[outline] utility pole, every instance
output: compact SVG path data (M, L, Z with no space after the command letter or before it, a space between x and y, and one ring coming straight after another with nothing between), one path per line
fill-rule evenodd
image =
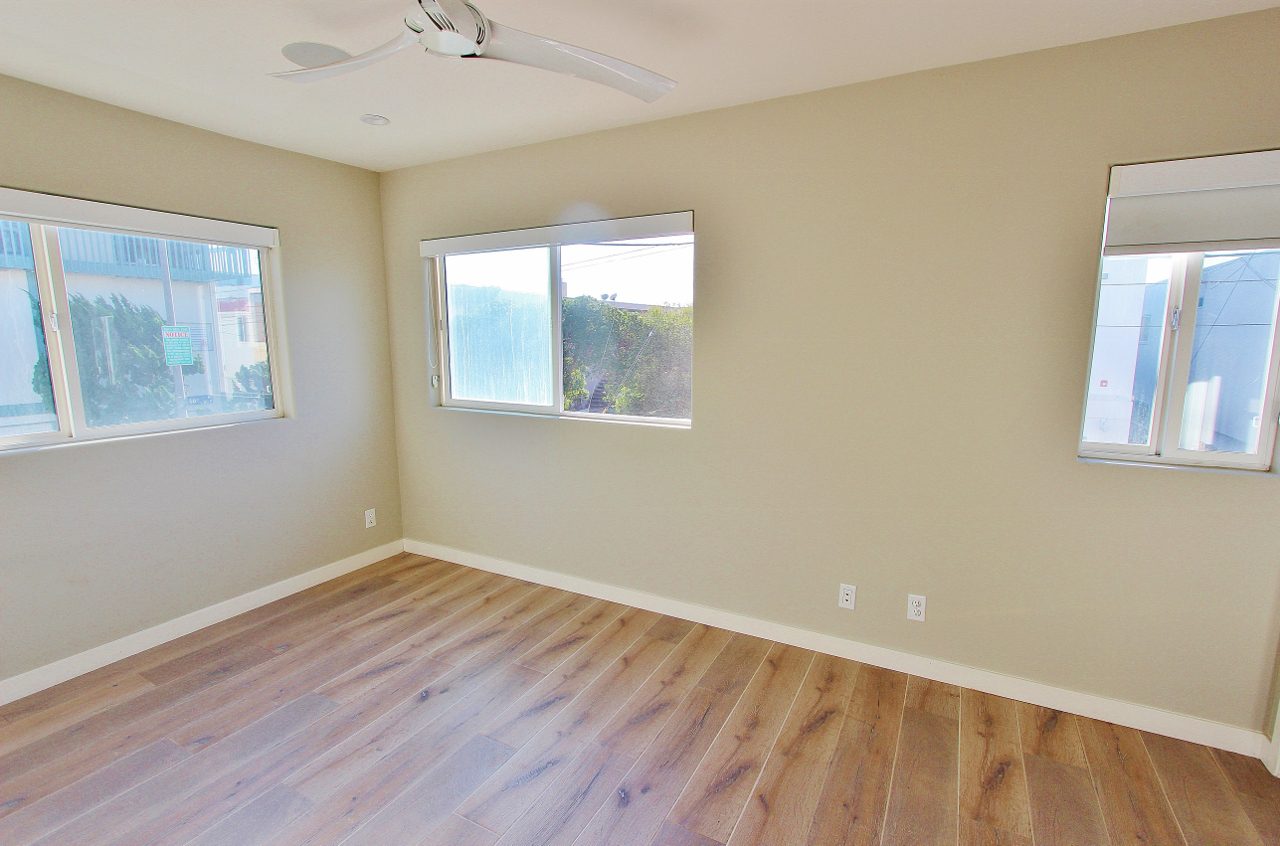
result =
M162 239L155 239L158 247L161 277L166 313L166 319L169 325L177 325L177 318L170 264L168 253L168 242ZM174 382L175 404L175 417L182 418L186 416L186 395L182 369L182 365L172 365L171 369Z

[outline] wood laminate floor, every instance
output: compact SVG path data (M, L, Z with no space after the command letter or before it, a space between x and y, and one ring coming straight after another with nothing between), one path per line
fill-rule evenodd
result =
M437 561L406 553L0 708L0 844L110 844L462 846L748 846L899 846L1280 845L1280 784L1255 760Z

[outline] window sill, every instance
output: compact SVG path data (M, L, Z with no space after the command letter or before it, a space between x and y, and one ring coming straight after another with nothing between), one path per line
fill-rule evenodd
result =
M466 406L436 405L438 409L449 412L476 413L490 415L497 415L553 421L579 421L591 423L605 423L615 425L627 425L648 428L687 430L692 428L691 420L660 418L651 419L575 413L567 413L561 414L519 411L507 409L479 408Z
M135 432L114 435L109 434L25 445L0 448L0 461L6 456L63 450L94 445L108 444L134 440L187 434L241 426L277 422L289 419L284 413L271 416L257 417L240 420L223 421L201 425L185 426L155 431Z
M1178 464L1117 458L1108 458L1089 456L1077 456L1077 462L1083 464L1109 465L1163 470L1236 475L1255 477L1264 476L1276 476L1274 468L1269 470L1234 467L1222 467L1207 465Z

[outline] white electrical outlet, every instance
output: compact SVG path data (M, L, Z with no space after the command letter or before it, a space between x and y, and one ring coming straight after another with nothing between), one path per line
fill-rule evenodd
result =
M365 527L366 529L375 527L377 522L376 517L376 509L372 508L365 511Z
M921 595L909 595L907 605L907 619L915 621L925 621L926 596Z
M841 584L839 588L838 601L838 607L850 609L854 609L856 600L856 586L845 584Z

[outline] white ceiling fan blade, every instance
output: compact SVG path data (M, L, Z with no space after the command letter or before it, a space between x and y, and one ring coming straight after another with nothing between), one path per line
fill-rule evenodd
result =
M395 39L361 54L329 64L270 74L277 78L303 82L317 81L359 69L387 58L395 53L418 44L420 35L406 28Z
M341 61L352 58L351 54L333 45L315 42L295 42L287 45L281 49L282 55L293 64L303 68L313 68Z
M648 102L653 102L674 88L677 82L659 74L615 58L548 38L527 33L489 21L491 33L480 57L517 63L569 75L611 87Z

